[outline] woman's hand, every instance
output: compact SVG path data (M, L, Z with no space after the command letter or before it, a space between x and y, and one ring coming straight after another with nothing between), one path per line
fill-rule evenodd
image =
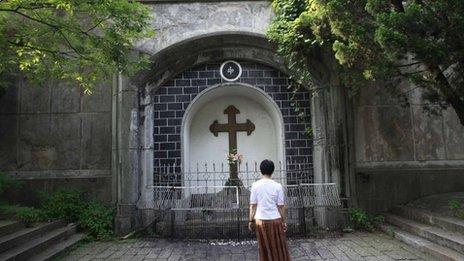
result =
M283 229L285 233L287 230L287 224L286 223L282 223Z
M254 232L255 228L255 222L249 222L248 224L248 228L250 232Z

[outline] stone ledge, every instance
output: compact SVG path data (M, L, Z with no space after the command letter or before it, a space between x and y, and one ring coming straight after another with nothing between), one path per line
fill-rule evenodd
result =
M41 180L46 179L50 180L57 179L78 179L101 178L111 178L111 170L44 170L42 171L11 171L7 173L13 177L20 180Z
M427 172L446 171L451 172L464 170L464 160L455 160L451 161L434 161L420 162L416 161L412 162L380 162L358 163L355 168L355 172L365 172L369 173L386 172L399 172L397 171L406 172Z

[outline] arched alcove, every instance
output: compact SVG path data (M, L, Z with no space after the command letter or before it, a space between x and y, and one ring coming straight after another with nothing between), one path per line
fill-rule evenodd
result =
M228 133L219 133L216 138L209 129L210 125L216 120L221 124L227 123L227 117L224 113L224 109L231 105L235 106L240 112L237 116L237 123L243 123L249 120L254 124L255 130L249 135L245 132L237 132L237 152L244 155L244 162L248 162L250 166L266 158L285 164L284 127L283 118L278 106L269 95L260 89L247 84L237 83L221 84L208 88L201 93L191 102L184 115L181 128L182 162L186 175L199 166L215 164L219 169L222 164L225 171L220 174L224 176L214 178L226 181L228 168L226 157L229 148L228 139ZM185 184L191 186L194 184ZM252 184L243 184L247 186Z

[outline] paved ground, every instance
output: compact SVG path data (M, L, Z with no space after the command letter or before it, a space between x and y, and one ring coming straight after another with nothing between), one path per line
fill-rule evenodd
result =
M224 241L173 241L162 239L140 239L131 241L91 243L78 248L62 259L67 260L216 260L237 260L241 261L250 260L257 260L257 241L244 241L240 242ZM340 238L316 239L289 239L290 252L293 260L425 260L423 256L418 252L384 234L377 233L361 233L347 234Z

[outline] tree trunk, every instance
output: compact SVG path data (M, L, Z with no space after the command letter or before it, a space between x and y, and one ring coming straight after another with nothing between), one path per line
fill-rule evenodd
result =
M464 126L464 101L458 97L451 97L453 98L449 98L448 101L455 111L458 117L461 124L462 125Z
M459 119L460 123L464 126L464 102L459 95L459 93L455 90L441 70L437 65L430 65L429 63L428 68L433 74L438 86L437 87L441 93L445 97L446 101L455 111Z

